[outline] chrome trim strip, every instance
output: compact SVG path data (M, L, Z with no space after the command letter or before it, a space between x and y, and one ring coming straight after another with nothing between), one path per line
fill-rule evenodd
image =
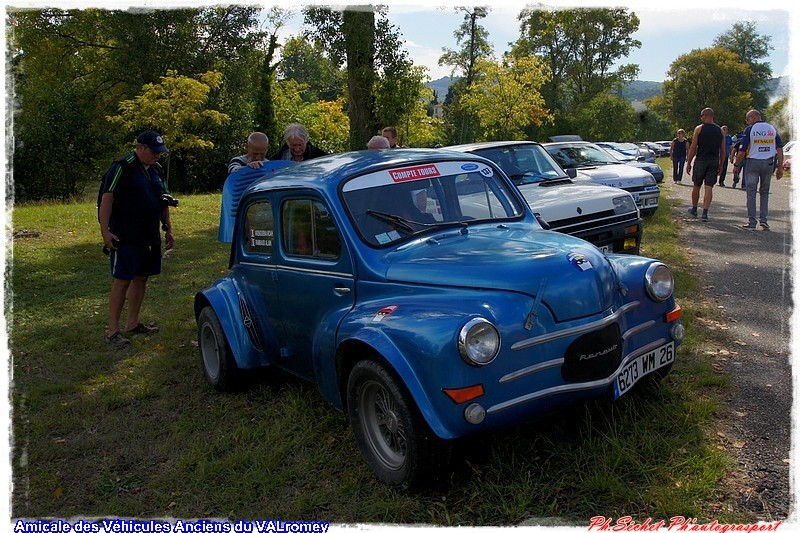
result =
M618 320L620 316L636 308L640 305L638 301L634 301L624 305L610 315L599 320L590 323L547 334L517 342L511 346L511 351L516 351L528 348L535 345L553 341L564 337L581 334L601 328Z
M316 274L325 275L332 277L350 279L354 278L354 275L351 273L340 272L336 272L320 270L309 268L295 267L283 265L277 265L274 267L278 270L297 272L303 272Z
M650 320L634 327L629 329L622 334L622 339L625 340L632 336L640 333L648 329L649 329L655 325L655 320Z
M564 363L564 358L559 358L527 367L505 375L500 378L498 382L504 384L537 372L543 371L555 366L559 366Z
M569 392L577 392L603 386L607 386L614 381L621 370L629 362L639 356L667 343L669 339L660 338L638 349L622 359L621 363L615 371L606 378L589 382L584 382L573 384L565 384L534 392L491 406L487 410L487 414L495 413L521 404L530 401L542 398L547 396Z

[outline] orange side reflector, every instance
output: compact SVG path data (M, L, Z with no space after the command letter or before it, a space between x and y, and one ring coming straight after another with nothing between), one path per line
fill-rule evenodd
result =
M479 397L485 394L485 390L483 384L478 384L472 386L455 389L442 389L443 392L452 400L457 404L461 404Z
M677 303L675 309L665 314L665 321L669 323L669 322L673 322L681 318L682 314L682 310Z

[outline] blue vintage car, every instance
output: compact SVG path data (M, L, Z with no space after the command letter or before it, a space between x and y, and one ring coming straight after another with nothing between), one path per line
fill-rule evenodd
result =
M274 365L315 383L332 406L347 411L361 453L380 481L403 489L423 483L440 466L453 439L478 432L516 425L560 407L603 395L619 398L642 380L658 380L670 370L684 333L680 308L673 299L673 275L664 263L640 256L605 254L582 239L543 229L514 185L488 160L475 155L445 151L396 149L353 152L310 160L265 176L248 187L239 200L232 240L230 272L194 297L200 356L207 381L219 391L237 387L243 370Z

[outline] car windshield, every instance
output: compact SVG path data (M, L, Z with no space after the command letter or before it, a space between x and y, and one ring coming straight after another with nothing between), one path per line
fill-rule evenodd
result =
M373 245L385 245L424 232L456 227L465 227L475 221L519 219L524 213L524 207L510 188L510 184L499 176L492 167L482 163L459 161L449 161L387 169L353 178L344 184L342 191L345 205L356 228L365 241Z
M580 145L552 146L546 147L547 151L559 164L563 168L581 168L614 164L619 164L620 162L608 153L599 147L589 144L582 144Z
M523 144L519 145L502 146L476 150L472 152L493 161L518 185L547 181L568 179L569 178L547 152L539 144Z

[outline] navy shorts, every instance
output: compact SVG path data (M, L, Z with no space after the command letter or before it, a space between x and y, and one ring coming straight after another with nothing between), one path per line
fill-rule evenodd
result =
M147 277L159 274L161 271L162 254L160 245L121 244L116 251L112 249L109 255L110 260L111 272L113 278L123 280L132 280L136 277Z
M716 182L719 169L719 159L696 159L693 169L692 178L693 184L698 187L704 184L707 186L713 186Z

